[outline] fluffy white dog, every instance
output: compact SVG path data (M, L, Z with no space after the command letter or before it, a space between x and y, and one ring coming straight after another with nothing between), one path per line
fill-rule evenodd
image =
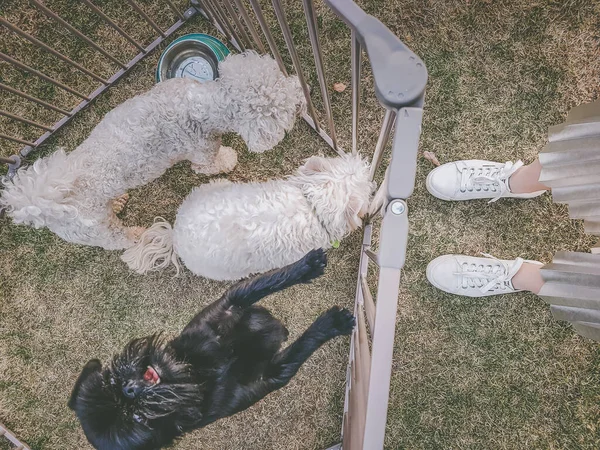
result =
M158 221L142 235L138 243L125 252L122 258L131 268L139 273L160 269L174 264L179 272L178 256L194 274L217 280L233 280L287 265L313 249L330 248L332 244L362 225L362 218L367 211L374 185L369 179L369 165L357 154L334 158L311 157L290 178L259 183L233 183L226 180L218 180L194 189L180 206L173 229L167 222Z
M6 182L0 197L0 208L4 206L15 223L47 228L69 242L103 247L112 250L131 247L143 229L123 226L113 207L122 208L127 190L143 185L161 176L170 167L181 160L190 160L196 173L213 174L231 171L237 163L237 155L233 149L221 146L220 135L229 132L238 133L245 141L250 151L262 152L275 146L293 126L297 114L305 102L297 77L285 77L271 57L249 52L230 56L219 65L219 79L213 82L201 83L188 79L174 79L160 83L148 92L127 101L106 115L83 143L68 155L62 149L19 171L11 182Z

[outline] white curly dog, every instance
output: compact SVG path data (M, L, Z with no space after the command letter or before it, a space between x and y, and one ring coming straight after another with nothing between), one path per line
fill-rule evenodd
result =
M334 158L311 157L291 176L283 180L273 180L261 183L233 183L227 180L217 180L194 189L183 202L178 211L174 227L163 221L158 221L143 234L138 242L123 254L122 258L132 269L141 274L174 265L179 273L178 257L194 274L217 280L233 280L284 266L295 261L312 249L329 248L349 233L362 225L362 218L367 211L375 184L369 180L369 166L358 154Z
M127 101L108 113L79 147L67 155L62 149L17 172L11 183L7 181L0 197L0 208L4 207L15 223L47 228L66 241L114 250L131 247L144 229L137 227L125 227L115 214L124 204L126 191L148 183L162 175L169 167L182 160L190 160L196 173L213 174L231 171L237 163L237 156L233 148L221 146L221 135L230 132L239 133L251 152L262 152L276 146L293 126L297 114L304 106L305 100L297 77L285 77L271 57L247 52L239 55L232 55L219 65L219 79L213 82L201 83L187 79L174 79L160 83L148 92Z

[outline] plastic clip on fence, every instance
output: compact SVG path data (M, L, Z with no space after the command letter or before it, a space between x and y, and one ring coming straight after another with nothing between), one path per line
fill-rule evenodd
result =
M377 19L367 14L351 0L325 0L325 2L352 29L353 90L358 90L359 82L361 48L365 50L372 68L376 96L386 111L372 163L371 177L377 172L395 117L395 133L392 148L392 160L386 173L387 205L381 227L378 254L371 250L372 224L365 226L357 285L355 310L359 325L352 336L343 426L343 450L378 450L383 448L389 395L400 273L405 260L408 232L407 207L405 201L414 189L417 156L427 72L423 62ZM369 259L379 267L378 287L375 307L367 282L367 274ZM370 361L364 362L366 331L364 324L365 312L372 337L372 353ZM358 121L358 91L353 96L353 152L356 147L356 128ZM369 373L365 400L365 379L361 374Z

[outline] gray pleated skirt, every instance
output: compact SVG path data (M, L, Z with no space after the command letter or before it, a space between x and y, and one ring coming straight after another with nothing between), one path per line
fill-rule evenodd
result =
M565 123L550 128L548 144L539 156L542 167L540 182L552 188L553 202L568 204L570 218L583 219L586 233L600 236L600 101L574 108L569 114ZM593 249L592 253L560 252L555 255L553 262L544 266L541 271L545 282L539 295L550 305L553 315L556 319L569 321L581 336L600 341L600 254L596 254L600 249Z

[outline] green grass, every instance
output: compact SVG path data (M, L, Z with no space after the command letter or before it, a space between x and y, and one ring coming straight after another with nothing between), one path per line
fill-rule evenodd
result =
M549 261L556 250L587 251L595 240L585 235L581 223L569 220L566 208L552 203L550 195L527 201L505 200L489 205L484 202L449 204L428 196L423 182L432 165L419 157L416 190L409 201L411 228L399 303L386 448L600 448L600 347L577 336L568 324L555 322L543 300L524 293L479 300L450 296L433 289L425 279L425 265L439 254L488 252L500 257L521 257ZM571 107L598 98L600 70L600 4L596 1L469 1L363 0L360 5L385 23L424 59L430 73L420 149L435 152L442 163L464 158L532 161L545 144L547 127L562 121ZM89 448L76 420L65 404L80 367L92 356L105 361L129 339L161 330L175 335L197 310L218 296L228 285L194 277L188 272L176 279L169 272L140 277L128 272L115 252L68 244L47 231L14 226L7 218L0 219L0 419L36 450ZM242 413L184 437L176 449L322 449L339 439L348 341L339 339L316 353L289 386ZM360 234L356 232L331 253L328 273L312 285L295 288L264 301L296 337L323 310L334 304L352 305ZM286 176L308 155L330 152L306 124L300 123L276 149L264 154L249 154L239 138L229 135L226 142L238 150L240 163L228 178L240 182ZM63 145L70 151L85 139L104 114L128 98L152 87L158 53L154 53L28 159L29 163ZM158 180L134 191L122 217L128 225L148 225L157 214L172 220L180 203L192 188L210 179L193 173L185 162L174 167ZM22 1L6 0L0 4L2 16L105 77L117 68ZM324 6L316 1L329 86L338 81L350 86L350 33ZM46 0L46 4L124 61L132 57L136 51L87 11L85 5L69 0ZM86 93L98 85L2 29L0 33L0 49ZM67 109L78 101L73 96L0 62L0 79ZM383 114L372 94L372 77L365 61L360 135L362 153L372 154ZM287 0L285 7L318 109L322 106L300 3ZM136 38L148 44L154 32L133 18L134 14L124 1L95 1ZM349 149L351 89L330 93L341 145ZM0 91L0 107L50 125L59 116ZM137 0L165 28L175 19L162 1ZM0 118L1 132L35 140L38 130ZM217 33L200 18L192 20L177 35L198 31ZM20 147L3 141L0 155L11 155ZM283 47L282 35L276 32L275 39Z

